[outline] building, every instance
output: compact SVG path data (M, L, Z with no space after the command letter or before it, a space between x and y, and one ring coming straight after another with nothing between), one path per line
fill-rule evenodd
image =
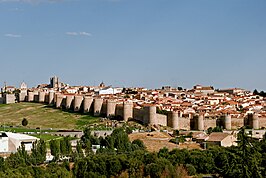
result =
M0 94L0 104L4 104L4 99L1 93Z
M55 77L50 78L50 87L53 88L58 88L59 86L59 78L57 76L53 76Z
M215 91L213 86L205 86L197 85L193 87L195 91L195 93L212 94L215 92Z
M20 93L22 93L26 95L27 93L27 84L24 82L22 82L19 89L20 91Z
M25 147L26 152L27 151L31 151L33 143L37 141L38 139L38 138L31 136L23 134L8 132L0 132L0 152L3 153L7 153L16 152L19 147L21 147L22 143Z
M235 134L232 134L220 132L215 132L211 133L207 139L207 143L211 144L225 147L236 146L237 144L237 138Z
M12 93L17 89L13 86L6 86L6 83L5 86L0 90L4 93Z
M242 93L246 92L246 90L239 88L231 88L227 89L220 89L219 92L225 92L231 94L235 94Z
M15 94L9 94L5 93L4 95L3 93L3 103L6 104L11 104L16 102L16 99Z
M123 89L124 88L113 88L109 86L109 87L104 88L99 90L97 94L100 95L108 95L122 93Z

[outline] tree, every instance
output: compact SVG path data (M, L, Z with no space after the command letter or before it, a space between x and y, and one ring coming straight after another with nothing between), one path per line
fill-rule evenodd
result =
M77 152L79 157L83 157L84 156L81 144L80 145L80 141L77 141L76 152Z
M190 164L186 164L185 166L190 177L191 176L192 176L196 174L196 170L194 166Z
M4 158L0 157L0 171L4 171L5 169L5 163Z
M43 163L46 159L46 145L44 141L44 139L43 141L42 139L38 141L33 143L33 148L32 146L31 152L32 152L30 156L31 161L32 165L33 163L34 165Z
M60 147L57 141L58 140L54 140L54 139L50 141L50 147L51 153L54 157L54 159L56 162L59 158L60 151Z
M24 119L23 117L22 124L24 127L28 125L28 121L25 117Z
M72 151L72 147L70 141L69 136L67 136L60 140L60 149L61 155L65 155L68 156Z
M122 129L124 128L117 128L119 129L115 129L111 135L112 139L113 137L114 144L114 148L115 148L119 151L126 151L128 147L128 143L130 143L127 133Z
M179 136L179 130L174 130L173 133L174 136Z
M266 97L266 93L263 91L262 90L259 94L260 96L265 97Z
M261 163L261 154L257 151L255 146L251 143L245 131L245 127L242 127L239 132L237 136L238 136L238 147L239 149L238 153L241 159L242 169L242 177L262 177L261 171L262 171L260 166L259 166Z
M211 134L213 130L212 126L211 128L210 126L207 130L207 134Z
M259 95L259 93L256 88L253 92L254 95Z
M217 126L213 128L212 131L213 132L222 132L223 130L221 127Z
M145 149L146 148L142 140L138 139L135 140L131 143L134 144L139 145L137 146L141 149Z

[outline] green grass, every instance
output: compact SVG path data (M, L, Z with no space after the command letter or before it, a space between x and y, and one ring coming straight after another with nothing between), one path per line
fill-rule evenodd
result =
M19 103L4 105L0 105L0 125L21 126L21 123L24 117L28 120L27 128L33 128L39 127L43 130L49 130L49 128L53 128L53 130L60 129L82 129L86 125L93 124L99 122L99 118L91 116L78 113L73 113L62 111L59 109L55 109L42 104L36 103L30 103L24 102L26 103ZM15 130L18 132L31 132L28 130L24 131L25 128L16 128ZM0 130L2 129L4 128L0 128ZM34 130L36 129L29 129Z
M80 128L85 126L93 124L98 122L100 120L96 117L91 116L85 115L87 116L83 116L76 121L76 125Z

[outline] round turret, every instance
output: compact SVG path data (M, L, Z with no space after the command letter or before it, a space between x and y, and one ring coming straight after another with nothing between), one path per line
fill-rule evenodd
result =
M25 101L26 97L26 93L19 93L18 100L20 102L21 102ZM1 97L1 96L0 95L0 97Z
M38 94L39 98L38 96L38 102L40 103L44 103L45 101L45 92L39 92Z
M107 117L112 116L116 115L115 114L116 106L116 101L114 100L107 100L107 109L106 107L107 111L107 114L106 112L107 116Z
M226 114L225 117L225 121L224 124L225 122L224 127L226 130L231 130L231 115L230 114Z
M173 128L174 129L179 129L179 117L178 112L172 111L171 110L168 114L167 124L168 126Z
M198 130L202 131L203 129L204 131L204 114L203 116L202 114L198 116L198 120L197 125Z
M75 96L74 99L74 111L79 111L80 110L83 99L83 96Z
M258 114L254 113L252 119L252 125L253 129L259 129L259 119Z
M34 100L34 93L32 92L28 92L28 102L33 102Z
M94 111L94 116L99 116L101 114L101 110L103 102L103 99L99 98L95 98L94 101L94 109L93 113Z
M54 102L54 97L55 93L53 92L49 92L48 100L48 104L53 104Z
M123 119L124 121L128 121L129 118L133 118L133 103L129 101L124 101L123 104Z
M145 113L147 121L147 124L156 125L157 125L157 121L156 110L156 106L146 106L145 109Z
M70 109L71 108L74 97L73 95L67 95L66 98L66 109Z
M62 103L64 96L60 94L57 94L56 97L56 108L61 108Z
M90 112L91 107L93 100L93 98L91 97L85 96L84 98L83 105L84 113L86 113Z

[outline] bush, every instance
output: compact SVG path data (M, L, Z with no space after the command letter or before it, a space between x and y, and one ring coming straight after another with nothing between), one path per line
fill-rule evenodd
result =
M191 176L196 174L196 170L194 166L191 164L186 164L186 166L185 166L190 177Z
M22 124L24 127L28 125L28 121L25 117L24 119L23 117Z

